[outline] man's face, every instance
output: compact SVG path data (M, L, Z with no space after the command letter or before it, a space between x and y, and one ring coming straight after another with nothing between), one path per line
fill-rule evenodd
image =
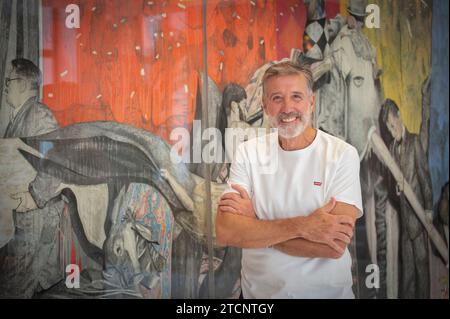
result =
M19 107L21 104L21 97L22 93L25 89L26 84L26 80L16 74L15 70L11 70L8 75L7 79L5 79L5 90L4 90L6 97L6 102L11 106L15 108Z
M286 138L293 138L301 134L311 123L311 116L314 106L315 97L313 95L309 96L309 92L306 79L303 75L287 75L285 76L278 76L270 78L265 82L264 108L268 116L271 127L278 129L279 136Z
M386 124L389 131L393 137L397 142L401 140L402 138L403 129L403 125L401 121L400 116L392 113L393 112L389 112L387 119L387 123Z

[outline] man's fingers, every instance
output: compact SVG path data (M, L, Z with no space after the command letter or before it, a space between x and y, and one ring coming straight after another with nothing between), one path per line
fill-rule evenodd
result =
M246 190L241 186L236 184L232 184L231 187L239 192L239 193L243 199L249 199L249 197Z
M352 237L350 237L346 234L340 232L335 234L335 239L337 239L343 242L348 245L349 243L350 245L351 238Z
M347 225L339 225L338 230L340 233L344 233L345 234L351 238L353 235L353 228Z
M240 200L241 198L242 197L238 194L234 193L227 193L220 197L221 200L227 199L234 200Z
M333 240L332 240L327 244L338 253L341 254L343 254L344 250L345 249L341 247Z
M239 209L239 205L236 201L232 200L222 200L219 202L219 206L230 206L236 209L237 210Z
M354 224L355 222L353 218L349 216L345 215L338 215L337 217L338 223L343 224L347 224L351 226L352 227L354 227Z
M322 208L325 213L330 213L334 208L336 204L336 201L334 197L332 197L328 203Z
M220 210L223 212L227 212L236 214L239 212L236 209L230 206L226 205L219 205Z

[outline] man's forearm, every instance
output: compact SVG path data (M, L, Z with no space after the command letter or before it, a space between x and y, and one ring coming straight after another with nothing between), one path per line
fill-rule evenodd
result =
M343 254L347 245L345 242L337 239L334 240L336 250L327 244L313 242L302 238L297 238L274 245L274 248L292 256L318 258L340 258ZM349 216L355 221L358 214L358 210L355 206L342 202L338 202L333 210L333 214L338 215L345 215ZM340 251L337 251L338 247Z
M219 208L216 221L216 234L218 244L222 246L230 246L244 248L264 248L278 244L301 236L301 229L302 217L298 217L274 220L261 220L236 214L222 212Z
M302 238L297 238L290 240L274 245L273 248L291 256L313 258L330 258L335 259L340 258L343 254L347 245L341 241L336 240L336 242L342 249L342 253L337 252L336 250L325 244L318 243L312 242Z

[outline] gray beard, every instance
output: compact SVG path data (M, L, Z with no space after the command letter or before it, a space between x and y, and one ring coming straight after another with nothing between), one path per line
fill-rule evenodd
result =
M285 125L287 126L280 125L280 121L278 116L276 117L268 116L269 120L269 123L272 128L276 128L280 137L287 139L293 138L301 135L310 124L311 122L311 113L307 113L300 116L300 123L297 125Z

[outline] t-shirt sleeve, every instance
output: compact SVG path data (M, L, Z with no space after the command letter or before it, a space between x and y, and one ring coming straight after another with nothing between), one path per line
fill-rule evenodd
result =
M360 174L360 162L357 150L353 146L343 153L339 161L335 176L332 181L330 191L330 197L334 197L338 201L352 205L353 205L359 209L359 213L357 219L363 215L362 197L361 193Z
M236 152L234 156L233 161L230 167L230 171L229 178L227 182L228 185L223 194L230 192L234 192L239 193L230 186L233 184L237 184L245 188L250 198L252 198L253 192L253 187L252 187L249 173L249 169L248 167L249 163L248 159L245 154L245 151L242 143L237 148Z

